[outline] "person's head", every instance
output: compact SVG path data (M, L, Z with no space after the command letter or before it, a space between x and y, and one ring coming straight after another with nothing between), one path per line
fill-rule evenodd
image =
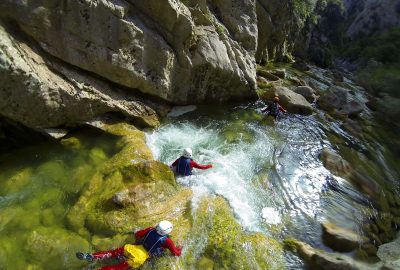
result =
M187 158L192 158L192 149L190 148L185 148L183 151L182 156L186 157Z
M173 226L171 222L164 220L160 222L159 222L156 227L156 230L158 234L163 236L168 234L172 232Z
M279 102L279 97L277 96L275 96L273 100L274 104L275 103Z

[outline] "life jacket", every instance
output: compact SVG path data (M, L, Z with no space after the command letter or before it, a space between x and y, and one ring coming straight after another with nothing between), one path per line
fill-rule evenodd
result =
M161 246L166 240L168 238L167 234L166 236L162 236L157 233L156 229L151 229L147 234L141 242L143 246L152 257L157 256L161 256L163 252L163 248Z
M276 104L275 102L271 104L270 107L269 114L275 116L277 116L279 113L279 105L276 101Z
M190 162L192 159L181 156L179 159L176 169L176 172L181 175L187 176L192 175L192 171L190 167Z

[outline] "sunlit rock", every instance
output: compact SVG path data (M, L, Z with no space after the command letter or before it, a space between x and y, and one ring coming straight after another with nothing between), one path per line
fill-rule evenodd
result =
M307 115L312 114L313 109L310 103L301 95L296 93L285 87L272 87L272 88L261 92L260 97L263 101L268 102L272 102L273 98L277 95L280 99L280 104L291 113L297 113Z
M332 223L328 222L324 222L321 224L323 231L323 239L324 243L335 250L340 251L347 252L356 249L360 245L369 240L362 236L351 230L339 227Z
M315 93L314 89L308 86L300 86L296 88L295 88L294 92L295 92L303 96L307 101L311 103L315 101L317 97Z

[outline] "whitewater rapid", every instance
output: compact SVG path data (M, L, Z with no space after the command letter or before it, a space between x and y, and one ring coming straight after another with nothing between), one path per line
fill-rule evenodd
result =
M245 107L237 107L227 111L225 116L214 119L212 115L206 116L194 112L171 119L159 128L147 133L147 143L156 159L170 165L180 156L184 148L189 147L193 149L193 159L200 164L213 163L213 168L206 170L194 170L194 175L187 177L177 177L178 182L182 185L192 188L195 196L192 201L194 208L202 196L213 194L223 196L229 203L239 221L246 230L255 231L265 231L266 224L276 225L291 220L295 231L304 226L315 226L329 215L327 211L336 199L333 194L327 201L324 191L328 179L334 179L344 185L343 181L324 168L318 156L323 147L331 147L321 126L314 116L302 117L288 115L275 124L262 125L257 117L241 121L240 114L259 111L260 106L256 104ZM239 127L235 133L235 140L226 139L226 131L232 125ZM349 206L354 213L353 205L346 205L346 200L340 197L343 212L347 211ZM317 237L318 231L310 228L309 232ZM350 226L348 220L344 220L346 226ZM335 208L332 214L336 215L338 210Z

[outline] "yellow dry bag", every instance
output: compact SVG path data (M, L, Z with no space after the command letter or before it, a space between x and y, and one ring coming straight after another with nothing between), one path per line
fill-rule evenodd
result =
M127 259L128 264L133 268L137 268L144 264L147 259L149 258L149 254L148 253L142 245L134 245L126 244L124 247L124 255Z

